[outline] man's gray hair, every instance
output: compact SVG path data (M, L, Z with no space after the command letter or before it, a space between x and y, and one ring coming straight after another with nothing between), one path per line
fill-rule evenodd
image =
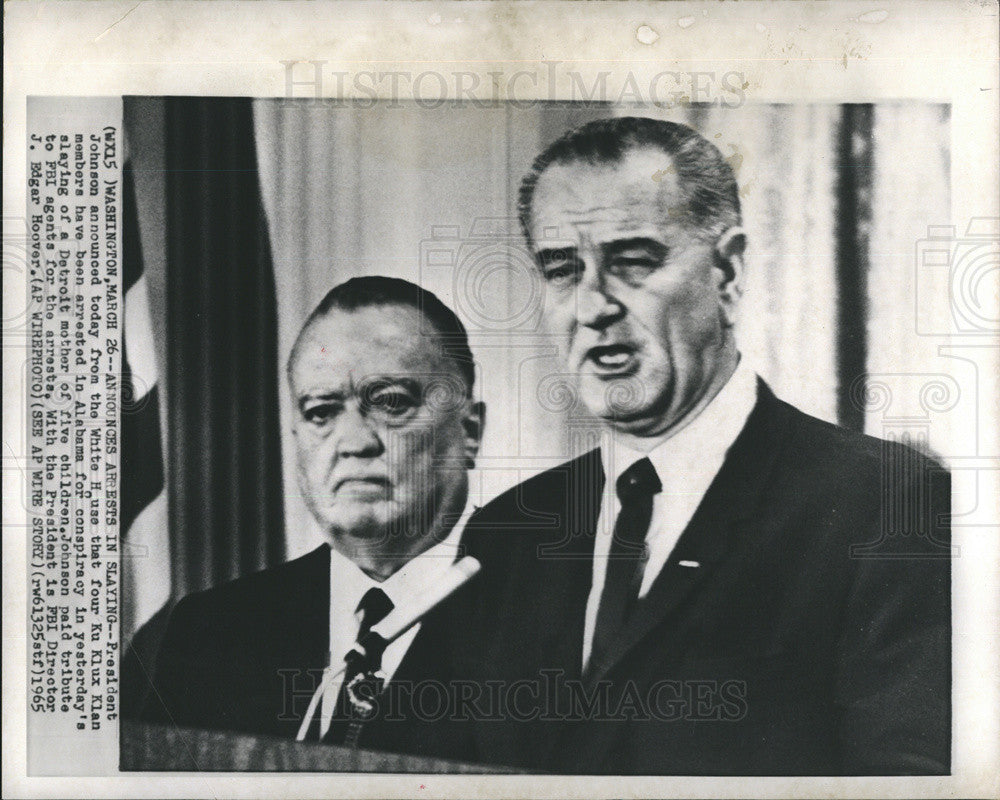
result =
M434 329L445 356L452 360L465 385L467 396L472 397L475 379L475 367L466 329L455 313L430 291L403 279L377 275L353 277L331 289L312 312L303 326L289 356L286 368L290 376L305 331L316 321L335 311L350 312L369 307L404 306L417 310Z
M713 241L727 229L740 224L741 216L737 182L732 168L715 146L690 127L676 123L640 117L621 117L593 121L569 131L546 148L535 160L520 186L518 208L520 222L527 241L532 245L531 228L532 203L538 179L550 165L583 162L590 164L619 163L626 154L638 148L656 147L670 157L683 198L683 205L677 211L700 236Z

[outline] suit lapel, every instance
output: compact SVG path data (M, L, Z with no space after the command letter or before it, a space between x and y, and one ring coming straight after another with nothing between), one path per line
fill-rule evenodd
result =
M291 568L283 578L281 592L280 612L276 618L274 629L260 631L263 636L269 635L280 639L279 652L291 654L288 662L314 669L327 667L329 656L329 626L330 592L329 546L322 545L305 556L289 564Z
M565 536L560 544L552 548L538 547L536 562L540 570L537 579L545 582L547 598L542 605L551 621L539 639L541 646L538 663L562 670L568 678L577 679L581 676L584 627L586 606L592 581L595 539L605 478L599 450L593 450L571 463L568 473L569 492L558 496L569 498L564 508L557 510L568 522L563 528Z
M503 614L505 621L516 627L508 633L516 638L494 637L495 663L505 665L513 658L527 670L536 674L539 666L561 669L568 675L580 677L585 609L591 583L594 543L604 477L599 451L595 449L551 472L548 476L537 507L547 519L557 520L556 526L527 529L515 553L502 553L497 563L486 566L516 575L516 579L508 581L503 607L520 613Z
M539 606L545 610L546 623L542 635L536 639L541 648L533 655L533 678L541 680L538 665L557 671L568 681L579 681L582 674L582 657L586 610L593 574L593 554L605 478L599 450L594 449L569 464L569 492L553 492L554 497L566 498L565 506L555 510L567 520L562 532L569 535L556 547L551 549L540 548L534 559L540 572L533 580L546 587L546 597ZM530 743L538 763L547 763L551 753L559 742L559 738L547 723L532 727Z
M509 538L499 529L487 537L497 545L482 563L486 594L502 585L499 595L482 598L493 610L478 632L489 642L485 650L471 658L470 668L485 681L497 680L509 687L516 680L542 681L540 669L559 671L565 678L580 678L585 610L591 582L594 539L604 478L598 449L545 473L530 495L520 496L502 512L510 520L531 518L531 523L520 523ZM521 765L544 763L544 757L558 742L551 725L517 723L512 726L487 723L474 726L480 753L488 754L491 761Z
M231 689L232 702L238 705L238 715L256 717L255 730L294 736L298 723L293 715L304 712L308 699L302 699L327 664L329 631L329 548L324 545L302 557L273 569L264 581L255 585L251 594L244 593L229 613L230 617L246 621L246 629L241 636L242 648L232 655L232 662L240 678ZM300 694L293 700L290 690Z
M605 677L638 645L665 621L711 573L714 566L725 558L730 548L732 536L741 521L753 516L769 473L779 453L786 430L780 424L779 404L764 382L758 379L758 400L746 424L730 449L723 464L649 592L637 605L628 623L611 645L604 659L588 670L588 684L592 686Z

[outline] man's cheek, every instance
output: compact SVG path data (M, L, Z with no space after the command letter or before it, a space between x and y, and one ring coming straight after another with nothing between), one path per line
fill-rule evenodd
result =
M312 448L300 448L297 459L300 473L311 478L315 472L317 461Z
M311 484L313 477L311 471L312 462L307 453L300 447L297 453L296 462L299 480L302 485L307 486Z
M542 314L542 320L545 327L551 332L557 334L567 334L573 314L573 307L570 302L564 301L558 303L550 301L544 306Z

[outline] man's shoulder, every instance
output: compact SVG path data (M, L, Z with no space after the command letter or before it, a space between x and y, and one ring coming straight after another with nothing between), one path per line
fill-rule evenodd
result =
M256 617L255 626L261 623L261 614L270 615L300 600L303 595L314 595L328 584L328 549L323 546L300 557L283 563L227 582L206 590L189 594L177 603L171 615L171 626L225 629Z
M762 381L762 389L759 404L772 416L785 437L785 454L787 459L797 466L811 465L818 469L842 475L852 480L879 474L893 463L905 464L925 470L945 471L943 466L931 455L922 451L905 439L895 441L876 437L817 418L774 396Z
M906 548L908 554L933 556L948 552L951 475L939 461L908 442L877 438L817 419L775 398L771 410L775 430L780 429L783 440L759 496L762 517L781 520L786 529L824 533L821 538L831 542L839 536L853 548L869 549L887 556L897 548ZM752 451L744 458L754 461Z
M328 560L323 547L303 557L184 597L172 610L156 657L153 684L142 705L141 717L152 720L171 720L200 727L222 727L273 732L274 716L262 717L260 711L261 698L271 698L276 689L280 692L280 669L322 667L322 654L327 645L328 594Z
M470 527L474 529L477 525L503 523L512 519L537 517L553 507L561 507L574 487L579 488L579 479L590 479L591 483L602 476L599 450L595 449L535 474L509 488L477 510L470 519Z
M539 547L564 547L570 532L583 533L594 529L600 501L603 475L599 450L594 450L531 476L505 491L476 511L470 518L463 533L463 546L484 563L484 572L489 571L487 565L495 561L515 569L520 565L527 567L536 561ZM572 541L587 550L593 537L571 536Z
M764 381L760 379L758 400L737 442L743 440L748 446L730 448L730 457L761 460L768 450L777 451L780 463L789 471L796 472L803 478L853 484L863 488L877 490L880 476L897 479L947 472L937 459L906 442L882 439L817 418L776 397ZM493 529L516 522L520 528L532 527L523 523L542 519L546 512L561 513L571 495L579 501L591 493L603 474L599 450L595 449L538 473L516 484L477 510L470 520L469 529Z

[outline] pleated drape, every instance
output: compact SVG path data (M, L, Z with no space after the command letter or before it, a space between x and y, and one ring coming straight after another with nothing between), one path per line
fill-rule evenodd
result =
M167 98L165 107L166 155L166 304L168 416L171 433L168 463L174 596L214 585L285 560L277 396L279 376L273 270L268 232L261 203L250 100L239 98Z
M566 422L569 411L560 392L562 368L550 338L538 327L542 287L517 225L516 204L517 185L542 147L569 127L609 114L608 106L544 103L522 108L420 108L412 104L338 107L278 100L254 100L254 108L263 195L272 235L278 302L278 349L285 360L306 316L331 287L357 274L378 274L404 278L430 289L455 311L467 326L477 367L477 396L487 403L486 430L470 495L479 504L538 470L561 462L571 444ZM323 540L300 497L290 432L292 407L284 383L280 393L289 556L307 551Z
M738 313L737 340L742 353L780 396L811 414L830 421L838 421L837 327L838 303L838 257L835 228L839 213L835 194L840 167L835 150L842 108L835 105L807 105L755 104L734 110L718 106L682 105L669 109L619 105L614 113L650 116L691 125L717 146L737 174L744 227L748 236L746 290Z
M741 351L781 396L816 416L860 429L866 424L865 410L850 398L858 377L864 380L869 332L882 324L868 314L869 242L876 185L871 138L872 112L833 104L748 106L737 110L688 104L669 109L603 104L540 103L525 107L421 109L413 105L333 106L259 99L254 106L264 200L270 222L277 275L279 351L284 359L306 314L328 288L356 274L390 274L418 281L451 305L467 325L479 369L480 395L488 407L486 435L475 486L482 502L534 472L573 455L589 443L592 426L572 401L571 380L530 312L505 331L491 325L480 298L488 296L499 321L541 300L515 219L517 187L535 155L565 130L599 116L647 114L693 125L718 146L737 172L749 244L747 289L737 329ZM281 398L289 552L300 552L320 541L296 487L288 400L283 386ZM478 275L492 274L478 286L471 278L479 261Z
M486 434L472 495L480 503L527 476L572 455L582 446L567 376L537 320L541 293L516 224L516 189L535 154L567 128L610 114L643 113L692 124L719 147L737 172L748 239L748 282L737 330L741 351L781 396L815 416L885 435L887 409L872 402L871 386L891 385L902 415L924 414L930 445L947 441L949 404L923 408L927 393L906 383L921 375L937 387L948 368L931 339L916 332L913 300L920 280L914 250L928 226L948 220L948 107L917 103L850 106L832 104L752 105L735 110L697 105L664 110L595 104L540 103L524 107L329 106L279 100L132 98L144 148L136 157L137 200L153 320L165 368L161 373L175 597L302 553L321 540L299 495L283 364L305 316L331 286L357 274L388 274L415 280L438 294L467 323L477 364L477 393L488 405ZM160 148L160 175L150 175L150 149ZM143 123L162 132L155 141Z

